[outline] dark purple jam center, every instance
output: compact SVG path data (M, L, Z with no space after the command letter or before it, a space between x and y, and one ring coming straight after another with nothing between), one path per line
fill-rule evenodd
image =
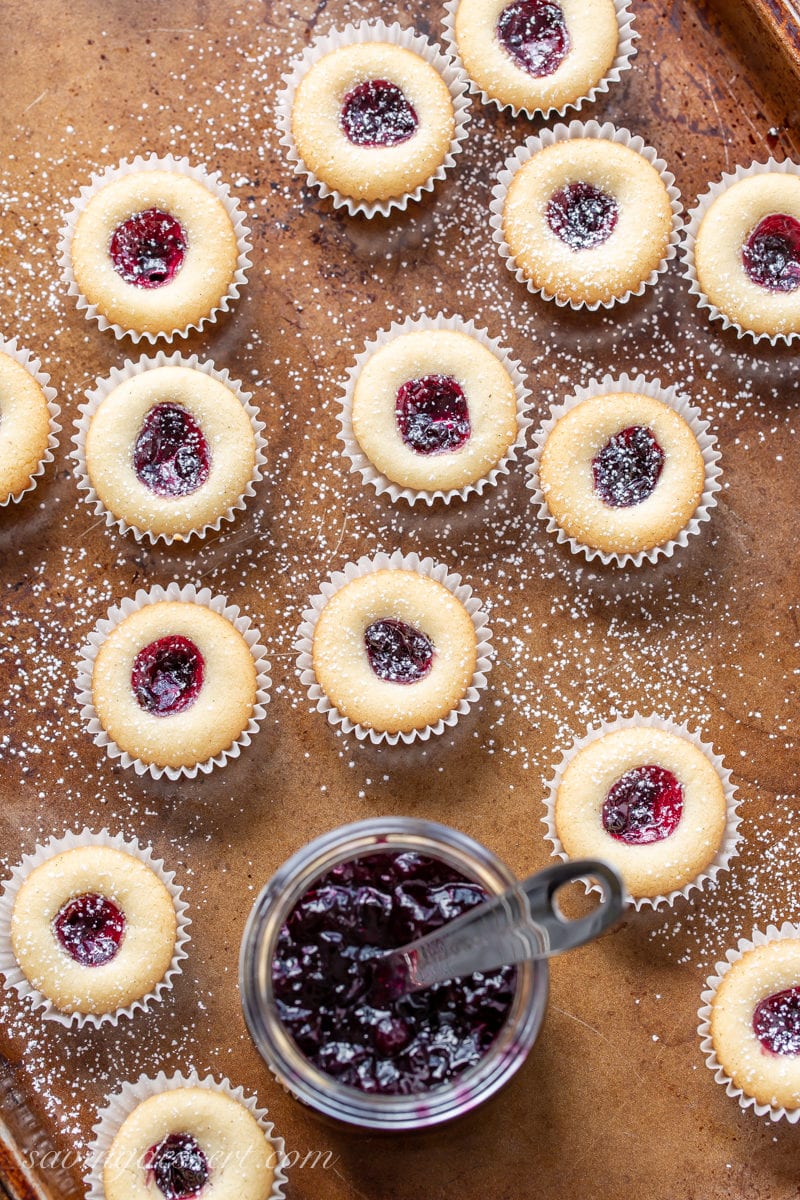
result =
M749 236L742 250L743 263L749 277L757 284L771 291L794 292L800 285L800 222L793 217L782 214L771 214L761 220Z
M753 1029L763 1047L775 1055L794 1056L800 1054L800 987L793 987L784 991L770 995L759 1003L754 1012L753 1019Z
M651 495L662 472L664 461L664 452L649 428L642 426L629 426L613 436L592 461L594 488L605 504L615 508L630 507L643 502Z
M187 247L186 235L180 223L172 216L155 207L132 215L118 226L111 237L109 252L116 272L127 282L143 288L156 288L171 282L181 268Z
M385 80L376 79L363 82L346 95L342 103L340 123L349 141L357 146L376 147L390 147L403 143L412 137L418 125L417 114L400 88L394 84Z
M197 1141L189 1134L171 1133L146 1152L144 1163L148 1183L154 1182L166 1200L186 1200L199 1194L209 1177L209 1169L207 1160Z
M117 905L106 897L93 893L86 893L70 900L59 910L53 921L55 935L60 945L78 965L89 967L101 966L109 962L116 956L124 936L126 924L125 915Z
M370 666L375 674L383 680L398 683L415 683L425 677L431 669L434 652L433 645L425 634L405 622L387 617L372 623L365 631L364 639Z
M683 789L676 777L669 771L654 765L646 765L628 770L612 787L603 803L602 818L604 829L617 840L634 845L645 845L660 841L670 836L678 826L683 810Z
M161 638L143 648L138 654L134 662L131 675L131 686L138 702L143 709L157 716L175 715L188 709L195 701L202 687L204 675L204 659L196 645L186 637L175 635Z
M553 0L516 0L501 12L496 29L497 38L507 52L523 70L537 78L553 74L570 50L570 40L561 6Z
M335 867L302 896L279 935L273 962L273 984L279 1017L302 1053L319 1069L342 1083L369 1093L412 1094L446 1083L477 1062L485 1054L507 1020L517 979L514 967L473 975L393 1000L373 988L372 962L386 950L394 949L447 923L486 898L485 890L442 862L414 853L376 853Z
M432 455L457 450L469 439L471 426L467 399L457 381L452 377L433 374L407 381L399 388L396 399L395 416L398 428L404 443L420 455Z
M594 185L583 182L574 182L553 194L547 205L546 216L551 230L572 250L590 249L603 243L610 237L617 223L619 212L619 206L615 198Z
M177 497L191 494L204 484L209 475L211 460L210 448L201 427L190 412L178 404L165 402L156 405L147 412L134 446L134 469L139 480L151 491L160 496Z

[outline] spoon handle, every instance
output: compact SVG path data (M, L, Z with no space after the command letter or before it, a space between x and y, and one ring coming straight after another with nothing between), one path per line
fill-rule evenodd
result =
M599 860L585 859L555 864L529 877L488 902L480 905L439 929L387 956L399 991L413 992L453 978L527 960L547 958L583 944L597 936L617 921L624 906L625 892L621 877L611 865ZM566 884L590 876L601 885L602 899L589 915L573 920L563 916L554 897L559 888Z

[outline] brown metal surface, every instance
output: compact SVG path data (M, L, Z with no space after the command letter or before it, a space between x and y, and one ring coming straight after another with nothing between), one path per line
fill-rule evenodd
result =
M171 997L152 1014L111 1030L72 1033L37 1020L12 994L0 997L0 1045L60 1151L85 1150L97 1105L119 1080L193 1065L256 1091L299 1161L290 1175L291 1200L508 1200L581 1197L585 1200L789 1200L797 1195L799 1130L744 1115L705 1069L695 1031L702 980L741 933L798 914L796 817L791 797L797 786L797 353L740 343L698 314L675 265L659 288L611 314L571 314L528 295L504 268L487 236L487 209L494 173L532 127L476 106L473 132L457 171L422 204L373 224L339 215L288 172L271 117L277 83L291 56L319 31L385 8L254 0L4 1L1 54L0 330L40 354L58 389L67 424L55 465L24 503L0 511L0 849L7 865L53 832L103 825L151 842L184 882L194 921L190 957ZM487 1108L434 1136L377 1140L326 1127L282 1092L249 1044L238 1005L235 956L254 893L300 843L346 820L392 812L441 819L482 839L522 874L546 863L540 804L553 763L589 722L639 708L690 720L725 756L743 796L745 849L735 869L713 892L658 915L630 916L611 937L553 964L551 1005L539 1043L513 1084ZM673 559L637 573L590 567L557 548L534 518L520 468L494 494L448 510L394 507L361 488L337 453L337 383L367 338L394 319L441 308L472 317L506 340L530 372L537 417L571 388L607 371L641 370L684 387L709 416L721 443L726 484L710 528ZM246 295L233 314L183 348L211 357L252 388L268 427L269 476L244 515L202 545L154 549L106 530L79 499L66 453L77 403L94 378L142 352L85 322L60 284L54 251L65 202L96 168L146 150L182 153L221 170L245 205L254 231L255 261ZM369 748L339 738L310 707L294 674L292 639L305 600L325 575L360 554L399 547L448 561L491 606L498 655L486 701L450 734L420 749ZM113 766L82 729L72 693L77 649L98 618L125 594L175 578L211 586L251 613L270 647L275 687L264 729L238 761L193 783L154 782ZM688 200L738 161L799 153L796 91L771 63L766 34L742 41L739 3L636 3L640 43L633 71L584 115L625 124L660 149ZM400 19L436 36L443 10L412 0Z

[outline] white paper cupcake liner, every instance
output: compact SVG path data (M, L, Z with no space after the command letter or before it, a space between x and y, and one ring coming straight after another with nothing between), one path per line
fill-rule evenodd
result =
M32 853L24 855L20 863L13 868L0 893L0 971L3 975L5 987L14 991L46 1020L56 1022L65 1027L82 1028L87 1025L97 1028L103 1025L116 1025L122 1017L131 1018L135 1013L147 1011L172 989L175 978L182 973L182 962L187 956L186 946L190 939L188 928L192 923L187 914L188 907L182 896L183 888L175 883L175 872L166 870L163 860L155 858L150 847L143 847L134 839L127 839L121 834L112 835L106 828L96 833L85 827L78 833L71 832L37 845ZM11 921L13 910L20 888L33 869L60 853L84 846L108 847L128 853L152 869L167 889L174 904L177 921L175 947L170 965L163 977L149 993L110 1013L65 1013L56 1008L48 998L30 984L18 965L11 943Z
M246 283L247 272L252 265L250 232L238 203L218 171L209 172L203 167L172 155L161 157L152 152L146 157L138 156L132 160L122 160L117 166L105 168L102 172L93 174L89 183L80 188L79 195L73 199L60 235L57 255L64 279L68 286L67 294L77 297L77 309L85 312L86 320L95 320L101 330L111 329L118 341L127 336L135 343L145 340L154 345L159 339L171 341L176 337L186 338L190 333L216 321L220 313L228 311ZM120 177L137 172L163 170L188 177L202 184L221 201L232 223L237 241L238 253L236 271L227 291L208 314L180 328L155 332L137 332L111 322L81 293L72 269L71 244L76 224L88 201L105 186Z
M349 24L342 30L334 29L305 49L288 74L282 76L283 85L276 99L276 122L282 134L280 141L296 174L304 175L308 186L317 189L323 198L330 197L334 208L346 208L351 216L360 214L370 219L376 215L387 216L393 209L405 210L410 201L418 201L424 193L433 191L436 183L445 178L447 171L452 168L466 138L470 104L467 94L467 80L463 71L435 45L413 30L378 20ZM440 74L449 90L454 107L455 129L448 153L440 166L424 183L404 195L374 202L349 197L330 187L305 165L294 141L290 124L295 92L302 78L314 64L327 54L343 46L369 42L389 42L416 53Z
M682 224L682 204L674 177L653 147L646 145L642 137L634 136L627 128L619 128L608 122L601 125L595 121L585 123L575 120L568 125L559 124L525 141L505 163L492 190L493 199L490 204L492 235L507 268L533 294L555 302L558 306L593 311L625 303L633 297L642 295L648 287L654 285L676 255ZM537 152L553 144L576 138L603 139L629 147L641 155L660 175L667 189L673 214L671 231L667 253L660 263L635 289L631 289L619 296L593 302L579 301L558 296L536 286L518 266L504 235L502 224L504 203L509 186L516 172Z
M781 342L789 345L800 336L799 332L771 334L764 332L757 333L732 320L720 309L711 302L700 286L695 265L695 247L698 231L710 206L727 188L745 178L772 173L800 175L800 164L788 159L781 161L771 158L764 163L756 162L747 167L739 166L732 172L723 174L718 182L709 184L707 191L699 196L695 207L688 213L684 229L681 250L685 268L684 276L690 283L689 293L697 297L697 308L707 310L710 320L722 322L723 329L735 328L738 339L752 338L755 343L765 339L774 347Z
M359 472L364 483L372 486L378 495L388 493L393 502L401 498L411 505L423 500L430 507L437 499L449 504L453 498L465 499L472 494L481 495L486 488L496 485L501 476L509 474L510 465L524 448L527 430L533 421L528 415L530 407L530 394L520 362L484 329L476 327L473 321L457 317L447 317L441 312L435 317L406 318L403 322L393 322L389 329L380 331L370 340L349 369L344 383L339 420L341 428L337 436L344 446L344 452L351 462L351 473ZM378 470L362 450L353 430L352 419L353 397L359 374L370 357L380 348L402 334L427 329L444 329L462 332L476 339L499 359L512 379L516 397L517 437L503 458L485 476L462 488L428 490L405 487L394 482Z
M17 503L27 494L35 489L48 464L54 460L54 452L59 443L58 435L63 428L58 420L61 412L60 406L56 402L56 389L50 386L50 375L41 370L41 360L19 345L17 336L10 340L0 337L0 351L22 366L36 381L42 389L47 403L49 418L49 433L47 447L28 483L24 488L0 500L0 507L5 507L11 503Z
M286 1151L284 1139L276 1134L274 1124L268 1120L268 1110L259 1106L256 1097L246 1095L242 1087L234 1087L227 1078L217 1079L211 1075L201 1076L194 1070L169 1076L162 1069L155 1078L142 1074L137 1080L123 1083L119 1089L108 1097L106 1105L98 1110L98 1119L93 1128L94 1137L88 1148L85 1178L87 1200L106 1200L102 1177L104 1161L121 1126L138 1105L153 1096L169 1090L186 1087L203 1088L220 1092L243 1105L255 1119L273 1148L274 1176L268 1200L283 1200L287 1176L285 1167Z
M263 477L262 469L266 462L265 449L267 444L263 434L265 424L259 418L259 410L250 403L252 393L244 391L240 382L231 378L227 369L219 370L211 360L201 361L196 354L186 358L177 351L168 356L163 350L154 357L142 356L136 361L126 359L121 368L113 368L108 376L98 378L86 394L88 400L79 406L79 419L73 422L77 432L71 439L75 448L69 453L75 464L78 490L85 493L84 500L93 508L95 516L104 517L107 527L116 526L122 534L131 532L138 542L148 539L153 545L162 539L167 546L193 537L204 538L210 531L219 532L223 522L235 521L236 512L245 509L247 499L255 495L255 486ZM236 395L249 418L256 443L256 452L254 469L244 491L233 505L217 518L184 534L157 533L135 527L108 511L92 486L86 466L86 441L91 420L104 399L120 384L144 372L166 366L175 366L200 371L219 381Z
M584 105L594 102L599 95L607 93L612 83L620 82L623 72L631 68L633 59L637 52L635 43L639 36L634 27L634 14L631 9L632 0L614 0L619 30L619 37L616 55L606 75L584 95L559 107L551 106L546 109L519 106L490 95L469 77L459 54L455 34L455 18L461 0L445 0L444 39L448 52L467 75L470 93L478 96L484 105L494 105L499 111L508 110L514 118L523 115L531 119L542 117L551 119L555 116L563 117L569 110L579 111Z
M557 834L554 814L557 794L566 769L577 753L606 734L628 728L653 728L682 736L702 752L717 772L722 782L726 806L726 828L719 850L710 864L682 888L652 897L628 898L628 904L637 911L645 908L658 909L672 906L679 896L688 897L693 890L701 890L710 882L715 882L720 873L730 869L730 860L738 855L741 838L739 831L741 819L738 813L739 802L730 772L725 766L723 758L715 752L711 744L702 741L700 735L685 724L655 715L643 716L636 711L632 717L600 722L599 726L589 727L585 736L576 739L555 768L552 778L547 782L548 794L544 799L545 816L541 819L546 829L545 837L552 845L552 855L564 862L570 861ZM597 885L586 883L586 891L598 891Z
M551 406L550 413L533 437L533 445L528 453L528 486L533 492L531 500L537 507L537 517L546 522L547 532L556 533L558 543L567 544L572 554L583 554L590 561L598 557L603 564L624 567L640 567L645 562L655 563L660 557L672 557L677 549L688 544L689 537L700 532L701 525L710 520L711 512L717 505L716 493L720 491L722 470L719 464L721 456L716 439L709 431L709 422L702 418L700 410L688 401L675 386L663 387L658 379L648 379L643 375L632 377L626 374L616 377L606 374L603 378L578 389L561 404ZM676 537L658 546L637 552L611 553L587 545L568 535L551 514L540 484L539 469L544 446L554 427L563 415L587 398L618 392L643 394L660 401L675 410L691 428L702 454L705 470L704 489L693 516Z
M107 618L99 620L80 653L75 696L81 706L80 714L96 746L104 748L110 759L118 759L123 767L133 768L137 775L150 774L155 780L165 776L173 781L182 777L195 779L199 771L207 775L216 767L222 767L230 759L238 758L243 748L248 746L265 718L271 684L265 647L259 643L260 631L252 626L250 617L240 615L239 607L228 603L227 598L220 595L214 596L209 588L199 589L193 584L182 586L174 582L165 587L157 586L147 591L139 589L133 599L127 598L109 610ZM161 767L132 756L108 736L99 719L93 702L92 675L98 651L110 632L132 613L148 605L167 600L199 604L225 617L243 637L249 647L256 669L256 702L247 727L230 746L216 755L190 767Z
M421 560L418 554L403 555L399 550L390 555L379 553L373 558L364 555L355 563L351 562L321 585L320 593L310 598L308 608L304 610L295 645L298 652L297 669L300 679L317 711L326 715L329 723L346 734L353 733L358 740L397 745L399 741L409 745L417 740L425 741L456 725L459 718L467 713L487 686L487 676L492 664L491 631L486 613L469 585L463 585L461 575L448 572L447 567L427 557ZM424 728L395 733L380 731L353 722L333 706L317 681L313 668L312 652L314 633L319 616L329 599L346 584L357 578L384 569L414 571L444 585L463 605L472 621L477 640L477 659L475 672L466 694L447 716Z
M797 1124L800 1119L800 1107L792 1109L760 1103L755 1098L744 1093L726 1072L718 1060L711 1036L711 1022L712 1004L718 988L731 966L748 952L771 941L800 937L800 927L787 921L779 927L770 924L764 933L755 928L752 932L752 940L739 938L736 949L729 949L726 953L726 961L716 962L716 972L706 979L706 988L701 994L701 1006L698 1011L698 1034L701 1040L701 1050L705 1057L706 1065L714 1074L715 1082L725 1086L726 1094L737 1100L742 1111L752 1108L756 1115L769 1118L773 1122L784 1120L791 1124Z

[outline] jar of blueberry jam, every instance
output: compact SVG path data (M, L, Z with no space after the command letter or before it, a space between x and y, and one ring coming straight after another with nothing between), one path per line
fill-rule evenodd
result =
M539 1031L548 995L547 963L523 963L465 977L406 996L387 995L374 966L378 957L439 927L515 883L515 875L485 847L449 827L410 818L379 818L342 827L313 841L285 863L257 898L244 934L240 960L240 984L245 1017L255 1044L279 1080L299 1099L327 1117L369 1130L400 1131L429 1128L470 1110L496 1092L520 1068Z

